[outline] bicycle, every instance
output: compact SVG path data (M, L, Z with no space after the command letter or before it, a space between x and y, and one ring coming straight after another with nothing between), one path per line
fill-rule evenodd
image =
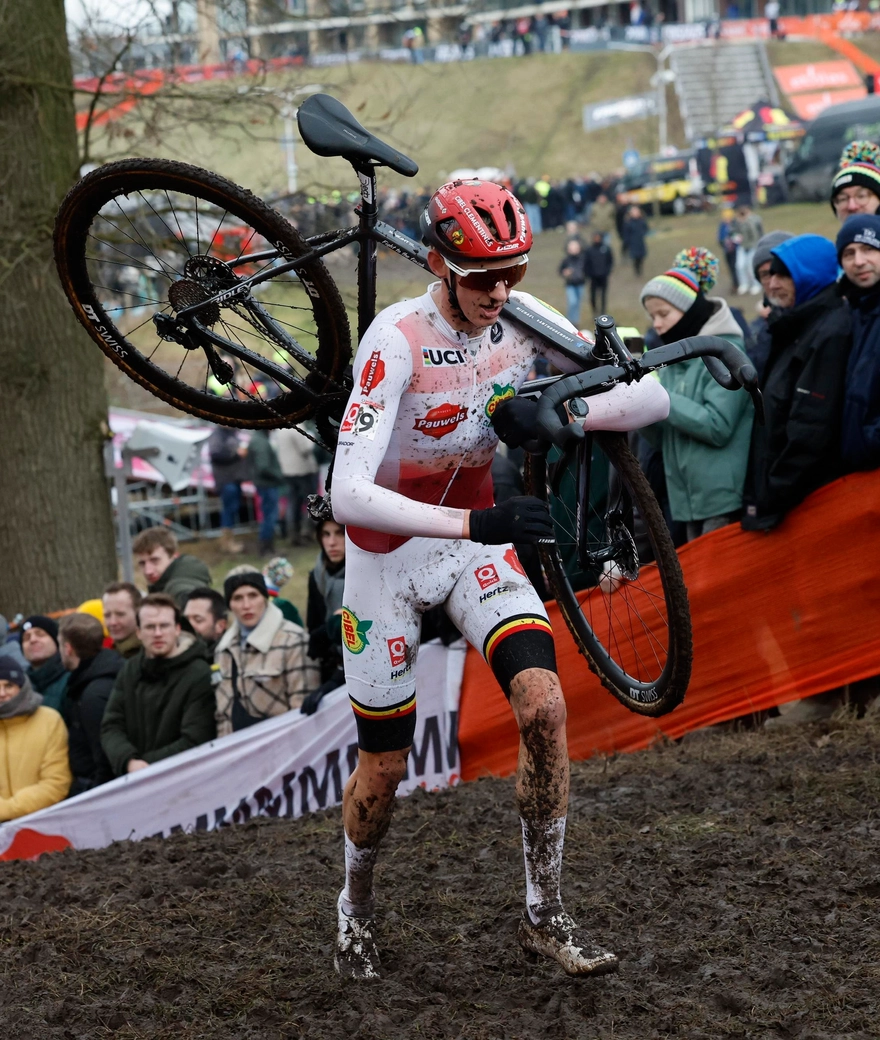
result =
M427 249L378 219L375 169L382 164L407 177L418 172L416 163L364 129L339 101L322 94L309 96L298 110L299 133L313 153L347 158L360 180L357 226L305 238L271 206L226 179L196 167L165 160L130 159L100 167L75 184L61 204L55 226L55 256L61 282L79 321L114 364L162 400L206 420L246 428L290 426L313 418L324 444L332 449L351 386L351 339L346 309L322 258L355 242L358 247L358 337L362 336L375 314L378 245L383 245L427 269ZM755 371L744 354L722 339L696 336L634 358L620 339L610 316L597 318L595 344L558 328L514 299L504 307L504 317L525 325L583 368L578 374L534 381L519 392L538 398L543 436L527 455L526 492L548 500L556 525L557 542L538 546L545 575L576 643L603 684L627 708L647 716L663 715L681 703L691 676L692 642L687 596L678 558L657 501L623 434L585 432L567 418L586 415L589 397L677 362L701 355L716 379L730 389L747 388L761 411ZM642 566L634 541L637 517L643 521L656 564ZM612 492L591 500L591 478L611 466L617 476Z

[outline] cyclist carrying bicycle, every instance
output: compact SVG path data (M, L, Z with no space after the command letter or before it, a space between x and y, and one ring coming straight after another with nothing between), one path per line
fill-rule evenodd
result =
M358 729L359 761L345 789L343 803L346 880L338 901L337 972L365 979L379 975L373 870L380 844L388 829L397 786L404 775L416 721L415 665L422 612L442 603L453 622L483 654L509 700L521 733L516 795L522 826L526 881L526 905L517 936L524 949L556 959L569 975L602 974L617 970L618 958L580 930L560 902L560 876L569 787L565 702L556 671L553 637L545 608L526 577L511 543L553 539L553 526L545 502L523 495L494 506L490 468L499 437L516 447L534 435L535 403L515 396L540 353L563 372L577 369L538 337L502 317L501 309L525 274L533 237L522 206L509 191L491 182L467 181L444 185L432 197L420 221L432 273L438 278L423 295L382 310L368 329L355 356L353 389L340 428L333 484L333 517L346 527L346 575L342 624L345 674ZM626 431L666 418L669 400L657 380L647 379L590 399L587 426ZM567 331L573 327L530 295L516 293L518 300Z

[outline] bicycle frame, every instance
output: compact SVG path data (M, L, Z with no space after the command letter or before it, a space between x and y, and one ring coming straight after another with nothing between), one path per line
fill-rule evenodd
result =
M428 249L383 221L379 221L375 169L372 165L354 166L360 182L361 201L355 211L359 219L356 226L311 237L307 240L311 248L306 254L243 279L231 289L227 289L206 300L179 310L174 322L194 326L197 334L209 340L212 345L238 356L242 353L241 347L214 333L198 321L198 315L207 308L247 294L251 289L282 274L291 272L297 274L309 264L332 252L354 243L359 245L357 272L358 300L358 341L362 339L376 312L377 256L379 245L383 245L426 270ZM514 300L509 300L502 310L502 314L540 336L566 357L584 366L597 363L590 344ZM314 368L314 360L252 300L250 305L271 335L305 367ZM292 387L291 378L278 366L264 359L250 356L246 359L284 386ZM228 264L232 268L284 256L281 248L243 255ZM302 280L308 292L308 282Z

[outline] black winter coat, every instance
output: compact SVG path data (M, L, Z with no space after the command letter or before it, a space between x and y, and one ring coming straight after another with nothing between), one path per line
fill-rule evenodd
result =
M126 661L118 676L104 715L101 732L102 744L115 775L125 774L130 759L134 758L153 763L216 738L215 699L207 650L202 640L183 632L173 655L165 658L146 658L143 649Z
M585 255L584 265L585 273L588 278L601 280L609 276L613 267L613 253L607 245L591 245Z
M836 284L832 284L801 305L772 314L768 322L771 338L770 351L760 384L764 396L765 426L754 425L744 495L743 529L764 531L778 524L788 512L814 490L841 475L840 426L847 359L851 342L851 315Z
M73 783L70 794L81 793L112 779L113 773L101 743L101 725L108 700L116 678L124 663L123 657L116 650L104 648L95 657L84 661L70 674L63 714L69 733L69 757Z
M874 290L869 294L859 297L851 293L850 298L853 308L853 347L848 362L842 420L842 453L844 468L848 471L875 469L880 466L880 291Z
M561 261L559 268L559 273L564 279L566 285L574 286L583 285L585 281L585 259L584 252L582 251L576 254L566 254Z
M621 237L625 245L627 254L633 259L644 258L647 254L647 248L645 242L649 229L647 222L643 217L627 219L623 225Z
M226 427L216 427L212 432L208 442L210 460L217 493L225 484L240 483L251 478L248 460L238 454L239 442L237 430Z

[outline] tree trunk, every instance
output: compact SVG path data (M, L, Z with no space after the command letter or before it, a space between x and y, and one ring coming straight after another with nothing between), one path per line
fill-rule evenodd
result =
M116 577L117 567L108 483L103 473L102 448L108 431L102 355L76 321L59 284L52 257L52 226L59 201L78 174L77 144L63 0L0 0L0 392L0 612L8 616L74 607L87 598L100 595L103 585Z

